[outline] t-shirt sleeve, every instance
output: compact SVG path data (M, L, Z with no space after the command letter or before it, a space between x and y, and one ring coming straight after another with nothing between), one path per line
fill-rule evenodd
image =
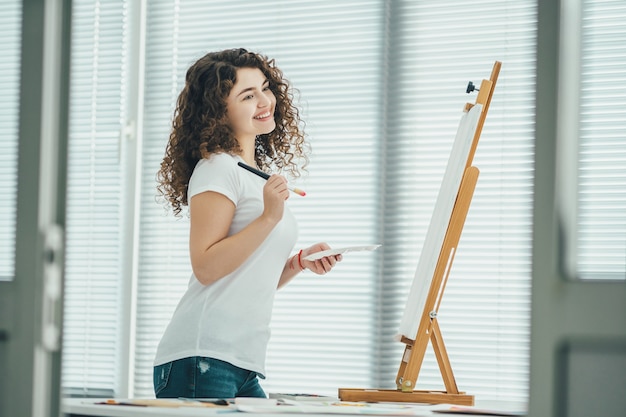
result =
M227 154L214 154L209 158L200 160L195 167L189 182L188 191L188 202L195 195L208 191L217 192L224 195L236 205L239 199L239 190L241 189L239 181L239 176L236 170L237 166L233 157Z

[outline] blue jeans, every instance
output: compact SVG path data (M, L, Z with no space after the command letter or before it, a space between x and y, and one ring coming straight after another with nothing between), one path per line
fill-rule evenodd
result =
M202 357L190 357L177 360L154 367L153 374L154 389L157 398L215 398L226 399L238 397L259 397L266 398L266 394L259 384L256 372L243 369L218 359Z

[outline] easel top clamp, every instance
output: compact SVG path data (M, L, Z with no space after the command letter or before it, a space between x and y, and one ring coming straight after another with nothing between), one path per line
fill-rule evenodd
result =
M475 104L480 104L482 108L477 123L462 179L456 197L454 205L421 316L416 336L413 340L403 335L400 340L406 345L396 378L397 390L339 388L339 398L344 401L442 403L465 405L474 405L474 397L458 390L437 318L437 314L460 237L478 178L478 169L472 165L473 160L500 71L501 62L495 61L489 81L483 79L479 89L469 82L466 92L479 91L475 103L467 103L464 107L464 112L469 112ZM442 391L427 391L413 390L422 364L429 340L432 344L446 390Z

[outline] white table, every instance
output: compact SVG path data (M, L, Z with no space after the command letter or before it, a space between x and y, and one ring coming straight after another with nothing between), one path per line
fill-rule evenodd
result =
M120 405L110 405L98 404L106 401L106 399L91 399L69 398L63 400L62 411L69 417L81 417L85 416L100 417L126 417L167 416L178 417L197 416L248 417L327 417L331 416L359 417L376 415L381 416L438 416L442 417L455 415L438 413L434 410L450 409L451 405L403 404L363 404L358 406L353 403L338 403L341 405L323 405L305 402L299 403L301 407L289 410L290 405L265 405L261 406L233 405L226 407L182 407L178 408L168 407ZM484 409L507 411L521 410L519 404L509 403L500 403L496 404L481 404L479 408ZM116 399L120 403L130 402L134 400ZM475 416L488 416L494 414L475 414ZM318 407L321 412L317 412L314 407ZM382 409L383 413L376 413Z

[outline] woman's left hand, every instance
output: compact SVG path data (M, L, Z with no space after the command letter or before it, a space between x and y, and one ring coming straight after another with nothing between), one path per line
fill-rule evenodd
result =
M301 256L301 265L315 273L321 275L328 273L336 264L342 260L342 255L327 256L314 261L305 260L304 258L314 253L326 250L331 249L327 243L322 242L313 245L303 250Z

